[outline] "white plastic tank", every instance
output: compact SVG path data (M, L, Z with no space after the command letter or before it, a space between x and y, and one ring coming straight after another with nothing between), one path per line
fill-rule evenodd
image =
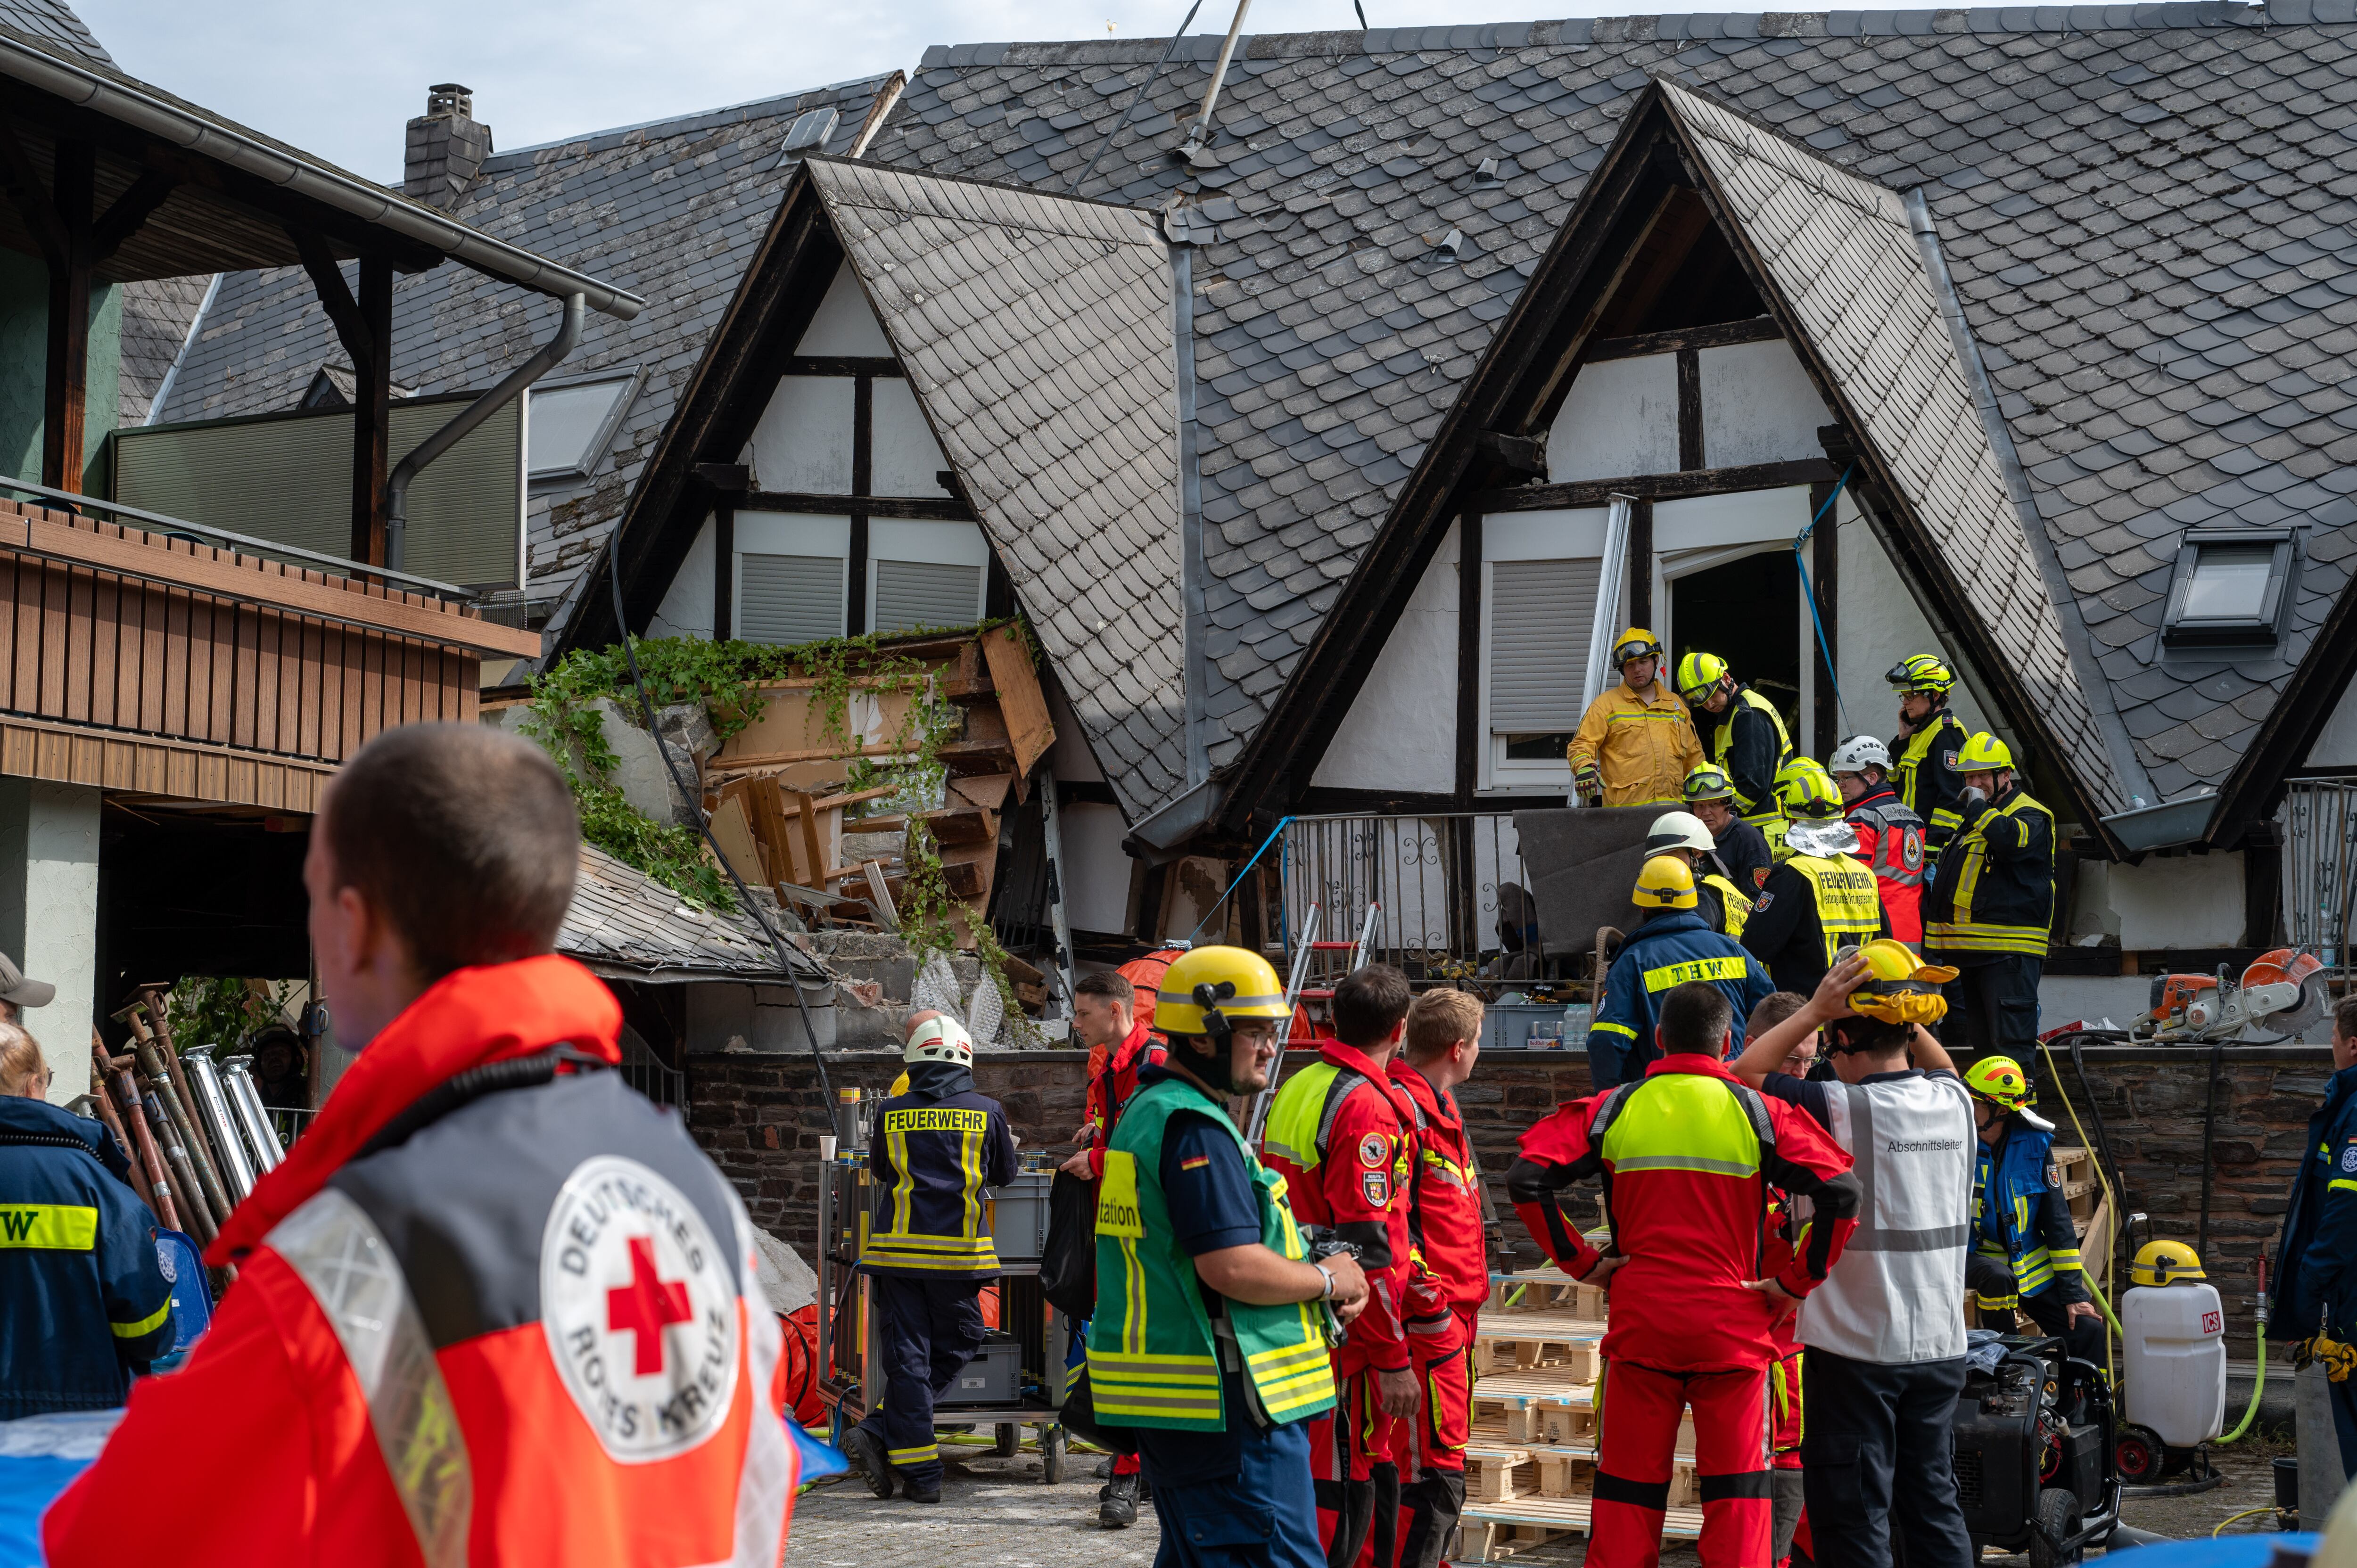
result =
M2153 1431L2168 1447L2190 1447L2221 1435L2224 1426L2226 1368L2222 1301L2216 1289L2206 1282L2182 1281L2164 1286L2137 1286L2127 1291L2120 1302L2121 1323L2126 1334L2123 1367L2128 1420Z

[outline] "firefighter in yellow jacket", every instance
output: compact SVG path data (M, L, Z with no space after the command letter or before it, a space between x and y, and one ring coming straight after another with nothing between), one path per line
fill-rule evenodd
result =
M1574 775L1574 796L1607 806L1683 805L1686 773L1705 760L1700 743L1685 703L1658 679L1664 652L1652 632L1633 627L1622 632L1612 648L1611 661L1622 677L1620 684L1601 693L1587 709L1566 753Z

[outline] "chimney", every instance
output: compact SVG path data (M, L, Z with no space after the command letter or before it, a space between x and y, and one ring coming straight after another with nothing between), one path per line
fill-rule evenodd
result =
M447 210L455 208L471 186L483 163L493 151L490 127L473 119L471 90L457 83L430 86L425 115L410 121L406 126L404 194Z

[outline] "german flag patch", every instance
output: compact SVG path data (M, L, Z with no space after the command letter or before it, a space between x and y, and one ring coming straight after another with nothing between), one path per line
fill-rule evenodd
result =
M1179 1168L1183 1171L1193 1171L1207 1167L1210 1162L1209 1155L1198 1155L1182 1158Z

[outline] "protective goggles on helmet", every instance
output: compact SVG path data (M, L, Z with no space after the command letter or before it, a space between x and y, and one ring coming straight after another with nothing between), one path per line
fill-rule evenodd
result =
M1722 657L1705 652L1694 652L1683 657L1677 665L1676 686L1681 695L1693 699L1706 695L1728 675L1728 666Z
M1954 676L1949 668L1933 655L1915 655L1903 660L1886 674L1885 678L1894 691L1902 693L1921 692L1936 694L1945 693L1954 684Z

